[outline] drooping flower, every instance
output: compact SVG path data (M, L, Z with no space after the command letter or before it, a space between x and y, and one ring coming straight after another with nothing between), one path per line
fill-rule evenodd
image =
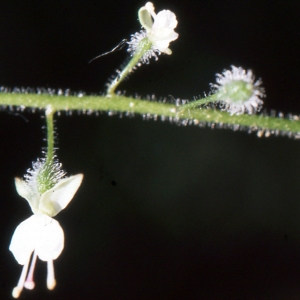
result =
M145 6L141 7L138 13L140 23L144 29L137 33L131 36L131 40L128 42L129 46L128 51L133 55L139 49L141 41L147 39L151 44L150 49L146 51L141 62L148 63L150 58L154 56L157 61L157 56L163 53L170 55L173 52L168 48L170 43L171 42L177 39L179 35L174 30L178 24L175 14L169 10L163 10L156 14L154 6L152 2L147 2Z
M247 70L247 71L240 67L231 66L232 70L224 70L222 74L216 74L216 84L211 84L212 89L215 94L215 98L219 101L221 106L223 110L228 111L232 115L237 114L237 115L245 113L253 114L260 110L264 102L260 99L265 97L265 92L263 87L261 87L262 82L260 79L256 81L254 76L251 70Z
M18 178L15 179L16 188L19 195L27 200L31 208L33 215L18 225L13 235L9 248L12 253L19 264L23 265L23 267L19 281L17 285L13 290L12 294L14 298L18 298L23 288L32 289L35 287L33 276L36 260L38 256L42 261L47 261L47 286L51 291L56 285L53 262L60 254L64 247L64 234L62 229L58 222L52 218L68 205L74 196L82 181L84 175L80 174L64 178L65 173L61 169L61 164L54 162L49 163L45 158L34 163L32 169L24 176L25 180ZM27 273L30 262L31 254L32 258L29 272Z

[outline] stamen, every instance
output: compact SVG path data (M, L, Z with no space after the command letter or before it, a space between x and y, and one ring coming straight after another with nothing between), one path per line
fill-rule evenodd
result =
M37 255L35 251L34 252L31 263L29 272L28 273L27 278L24 284L24 286L26 289L30 289L30 290L34 289L35 285L34 280L33 282L33 277L34 273L35 265L37 257Z
M20 295L23 289L26 276L28 268L29 262L29 258L27 262L24 266L23 266L20 278L17 285L13 290L12 293L12 295L14 298L18 298Z
M47 287L49 290L53 290L55 288L56 284L56 282L54 272L53 260L49 260L48 262L47 260Z

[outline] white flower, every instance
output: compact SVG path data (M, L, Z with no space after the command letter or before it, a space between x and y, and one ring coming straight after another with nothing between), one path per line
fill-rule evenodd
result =
M42 215L33 215L18 225L14 233L9 248L12 253L19 264L23 265L21 276L17 286L13 290L13 297L18 298L24 286L29 289L34 289L33 273L37 255L42 261L47 261L48 267L47 285L48 289L52 289L55 287L56 283L54 275L53 260L59 256L64 246L64 234L61 227L57 221L46 215L40 214ZM25 282L25 280L32 252L34 252L31 267Z
M145 29L147 33L148 39L153 43L153 48L157 49L162 52L167 54L171 54L173 52L168 48L170 42L176 40L178 37L178 33L175 32L174 29L177 25L176 15L172 12L168 10L163 10L156 14L154 6L151 2L147 2L146 5L139 10L139 19L141 24ZM154 23L152 20L153 17Z
M30 217L18 225L13 235L9 248L12 253L19 264L23 265L23 267L18 284L13 290L12 294L14 298L18 298L23 288L34 289L33 275L37 256L43 261L47 261L47 267L48 271L47 278L47 285L48 289L53 289L56 284L54 273L53 261L59 256L64 247L64 235L63 230L58 222L52 218L54 216L67 206L72 199L79 187L84 176L80 174L61 179L63 172L58 168L61 166L55 163L47 169L46 160L42 160L33 164L33 170L29 170L25 180L17 178L15 180L16 189L20 196L27 200L34 214ZM44 187L42 183L47 186L47 181L43 182L43 178L39 178L41 174L50 178L50 183L57 182L54 186L41 193L40 189ZM30 269L27 275L31 254L33 253ZM43 172L48 169L48 173Z
M255 113L261 109L263 102L261 98L265 97L264 89L261 85L261 80L254 81L256 80L251 70L247 71L240 67L231 66L232 70L224 70L222 74L216 74L216 84L211 84L212 89L215 94L217 100L220 101L222 108L232 114L230 115L247 113L251 114Z
M157 60L157 55L163 53L171 55L172 51L168 48L170 43L171 42L177 39L179 35L174 30L177 25L176 15L172 12L168 10L163 10L156 14L153 4L151 2L147 2L145 6L141 7L138 13L140 23L145 30L140 31L140 32L133 35L130 42L128 42L129 46L128 51L133 54L138 48L141 41L147 37L151 44L151 49L147 51L142 60L142 62L147 62L151 57L155 57Z

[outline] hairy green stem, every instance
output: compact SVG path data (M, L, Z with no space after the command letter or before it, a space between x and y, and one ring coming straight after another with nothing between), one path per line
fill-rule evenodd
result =
M298 115L289 119L270 116L256 115L231 115L226 112L218 110L201 108L191 109L185 109L182 111L177 111L178 107L174 104L135 99L136 98L114 95L110 97L100 96L67 96L40 94L26 94L0 93L0 104L4 110L13 107L25 109L31 109L35 112L37 109L46 110L50 105L53 111L64 111L68 112L73 110L81 112L91 113L99 111L116 112L132 114L138 114L151 116L161 116L162 119L169 118L176 121L187 120L194 124L199 124L206 123L211 124L228 125L234 127L241 127L252 130L260 129L268 131L278 132L278 131L293 135L300 136L300 123Z
M208 96L204 98L198 100L192 101L186 104L184 104L178 107L177 110L179 112L189 109L193 109L200 106L205 105L205 104L217 101L217 94L213 94L213 95Z
M140 42L135 53L134 54L132 58L129 62L124 68L116 77L111 83L108 87L107 91L107 95L112 95L114 94L117 87L127 76L134 68L139 62L140 60L147 51L151 48L152 44L149 40L148 38L143 38Z
M47 129L47 159L46 163L49 164L51 164L54 156L54 131L53 116L55 112L55 111L51 105L48 105L46 108L45 112Z

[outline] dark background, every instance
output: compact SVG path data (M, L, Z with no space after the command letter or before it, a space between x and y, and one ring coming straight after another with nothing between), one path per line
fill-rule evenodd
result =
M141 117L129 118L102 114L98 117L73 114L56 117L58 156L68 174L84 173L84 182L68 208L56 217L65 231L66 242L64 251L55 262L57 288L50 293L46 288L46 263L38 261L36 272L36 287L34 291L24 291L21 298L30 299L300 299L300 230L299 141L281 137L257 138L255 134L181 126L159 121L143 121ZM170 96L192 99L209 91L209 83L214 81L215 75L232 64L252 69L257 77L262 77L267 95L264 108L299 115L300 49L299 29L300 1L155 1L156 10L169 9L177 15L179 39L171 44L172 56L160 56L158 61L138 69L120 88L128 94ZM141 29L137 19L137 11L145 1L2 1L0 12L0 85L12 87L50 87L97 93L104 91L107 80L127 57L125 49L98 59L91 64L86 63L92 58L111 49L122 40ZM18 281L21 269L8 249L11 237L17 225L31 214L28 203L16 194L13 180L15 176L22 176L41 153L41 147L45 146L42 114L22 113L3 111L0 118L1 192L2 209L0 210L1 246L0 292L3 299L9 299L11 291Z

